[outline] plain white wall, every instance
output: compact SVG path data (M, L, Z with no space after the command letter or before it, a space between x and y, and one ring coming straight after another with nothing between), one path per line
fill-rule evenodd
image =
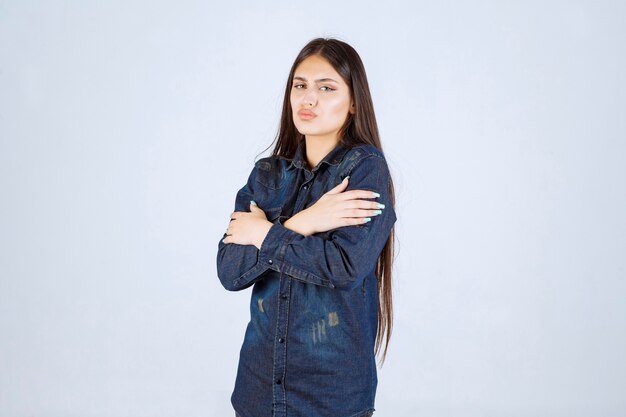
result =
M616 1L420 2L243 2L171 1L0 1L0 417L75 417L233 416L229 401L248 312L250 290L229 294L218 282L215 265L217 246L233 209L235 193L244 184L256 158L274 140L287 72L299 49L314 36L336 36L354 45L366 64L387 158L395 181L397 198L396 322L388 359L380 371L375 416L568 416L622 416L626 414L626 283L626 267L625 3Z

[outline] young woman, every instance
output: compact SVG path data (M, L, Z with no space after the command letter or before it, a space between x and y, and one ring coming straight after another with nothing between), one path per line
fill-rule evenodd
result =
M250 307L250 319L241 349L237 376L231 401L238 417L360 417L373 415L377 381L376 356L384 345L383 362L385 357L392 326L391 268L393 259L393 226L396 220L393 186L382 149L365 70L358 54L351 46L339 40L319 38L308 43L297 56L288 77L280 126L272 155L257 161L245 186L238 191L231 219L218 249L217 268L220 281L227 290L238 291L253 285Z

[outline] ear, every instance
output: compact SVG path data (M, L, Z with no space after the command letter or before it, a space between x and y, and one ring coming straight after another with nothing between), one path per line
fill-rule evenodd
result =
M351 102L350 110L348 111L352 114L355 114L356 110L355 109L354 102Z

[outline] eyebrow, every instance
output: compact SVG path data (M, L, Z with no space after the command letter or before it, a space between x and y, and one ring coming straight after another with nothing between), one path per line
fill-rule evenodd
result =
M330 81L333 82L338 83L337 81L331 78L323 78L315 80L316 83L322 82L326 82ZM295 80L307 81L307 79L303 77L295 76L294 79Z

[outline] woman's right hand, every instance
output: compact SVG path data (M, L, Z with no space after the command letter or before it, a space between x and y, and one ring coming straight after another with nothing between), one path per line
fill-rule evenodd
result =
M377 202L364 200L378 197L379 195L374 192L365 190L356 190L344 191L348 184L349 177L346 177L341 183L321 196L315 204L308 208L296 214L299 224L311 234L332 230L340 227L363 224L367 222L369 217L380 214L382 209Z

